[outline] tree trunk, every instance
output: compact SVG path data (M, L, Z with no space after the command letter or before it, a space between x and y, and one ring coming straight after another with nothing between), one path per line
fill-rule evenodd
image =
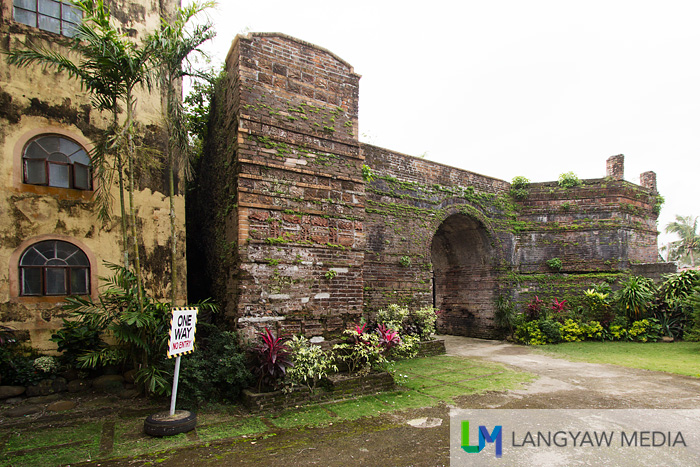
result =
M174 199L175 194L174 187L174 158L173 152L177 144L173 142L173 134L172 127L176 123L172 121L172 108L174 96L172 80L167 80L167 93L166 102L168 117L168 125L167 123L169 141L168 152L169 190L170 223L171 231L171 305L176 306L177 290L177 241Z
M129 171L129 203L131 226L131 233L134 250L134 267L137 284L137 292L139 311L143 313L143 290L139 250L139 243L137 233L136 211L134 197L134 193L135 185L134 181L135 177L134 166L135 150L133 140L133 103L131 94L131 90L127 90L126 103L127 113L125 125L127 125L126 142Z

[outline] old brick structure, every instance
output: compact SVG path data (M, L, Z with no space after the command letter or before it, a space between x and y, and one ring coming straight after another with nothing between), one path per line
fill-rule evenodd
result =
M585 181L580 187L562 188L556 182L532 184L515 192L508 182L357 142L358 76L349 64L323 48L280 34L254 34L236 37L226 62L226 77L218 88L212 109L208 153L200 170L199 189L188 206L195 227L197 264L190 258L201 288L223 303L230 324L249 329L265 325L313 336L331 337L359 318L391 303L434 305L442 311L439 323L442 332L487 337L499 335L492 320L499 295L522 303L532 294L561 297L606 277L613 279L638 271L654 275L670 268L657 262L656 224L659 202L653 171L643 174L641 186L624 181L624 156L608 159L606 178Z

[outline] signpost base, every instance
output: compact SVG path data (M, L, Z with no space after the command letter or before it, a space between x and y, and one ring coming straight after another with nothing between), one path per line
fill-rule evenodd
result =
M148 416L144 423L144 430L146 434L159 437L166 436L170 436L191 431L196 425L196 413L184 410L177 410L172 415L167 411L157 413Z

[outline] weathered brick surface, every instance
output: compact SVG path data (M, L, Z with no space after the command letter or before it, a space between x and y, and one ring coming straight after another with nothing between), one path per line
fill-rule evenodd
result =
M443 339L436 339L428 341L420 341L420 348L418 352L417 357L424 357L442 355L446 353L445 343Z
M343 400L363 395L394 390L395 384L391 374L386 372L376 372L364 376L332 375L326 382L327 387L323 388L319 387L312 392L307 387L298 387L288 391L281 390L267 393L254 393L248 389L243 391L243 401L247 408L254 412L262 411L279 410L290 407L295 407L315 402Z
M217 115L217 125L225 143L212 151L212 169L222 168L228 179L218 182L233 185L228 192L214 186L225 220L215 236L223 237L231 247L222 253L232 257L232 266L212 273L220 278L219 295L224 299L227 318L243 327L274 326L290 332L302 332L310 336L338 332L349 322L358 320L362 310L363 264L365 242L364 227L364 185L361 175L362 157L356 135L359 77L347 63L322 48L280 34L255 34L237 38L227 59L228 76L220 100L224 105ZM221 206L221 202L228 195L229 207Z

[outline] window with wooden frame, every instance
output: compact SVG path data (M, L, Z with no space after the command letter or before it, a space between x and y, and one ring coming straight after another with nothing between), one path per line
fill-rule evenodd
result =
M43 30L70 37L75 36L75 30L82 20L82 12L67 0L13 0L13 18L17 22Z
M92 176L89 157L87 152L81 145L70 139L60 135L41 135L29 141L22 154L23 176L23 182L29 184L83 190L92 190Z
M90 263L85 253L75 245L64 241L56 240L49 240L36 243L28 247L20 256L19 268L20 296L51 296L88 295L90 291Z

